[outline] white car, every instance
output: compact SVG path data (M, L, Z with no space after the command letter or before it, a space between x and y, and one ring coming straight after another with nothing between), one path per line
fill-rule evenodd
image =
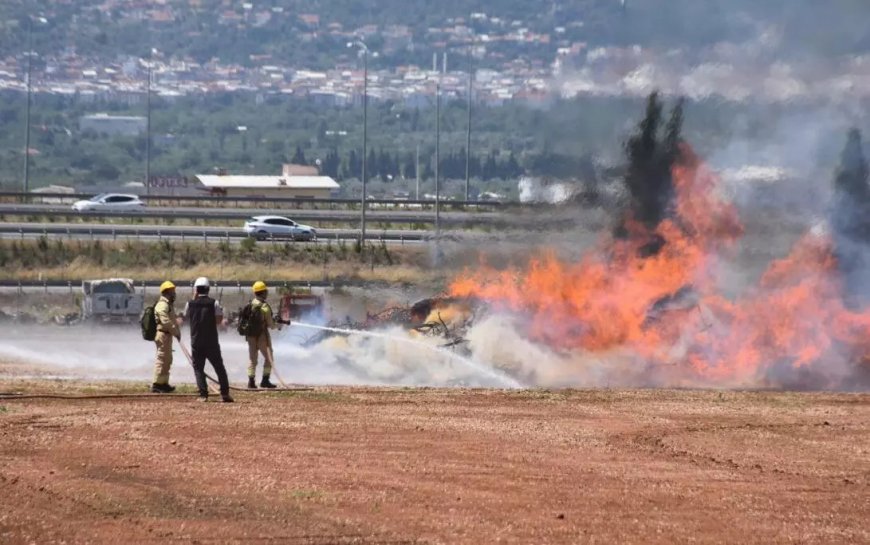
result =
M142 208L146 204L137 197L139 196L128 194L103 193L95 196L90 199L77 201L72 205L72 209L76 211L107 210L129 210Z
M255 237L259 239L276 238L289 238L293 240L315 240L317 236L317 232L313 227L301 224L285 217L277 216L256 216L247 220L244 226L244 230L247 235Z

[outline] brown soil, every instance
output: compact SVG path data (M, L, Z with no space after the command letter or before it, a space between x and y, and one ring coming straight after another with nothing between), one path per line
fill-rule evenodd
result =
M189 397L97 400L0 400L0 543L95 542L312 543L869 543L870 535L870 395L660 391L521 391L332 388L292 394L237 394L237 404L198 403ZM87 392L116 389L116 385L0 381L0 390Z

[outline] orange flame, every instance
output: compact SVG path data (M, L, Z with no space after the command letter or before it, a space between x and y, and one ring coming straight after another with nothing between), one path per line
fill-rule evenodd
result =
M498 271L488 267L466 272L449 286L451 296L481 298L497 310L510 311L527 320L529 338L559 349L599 352L615 348L629 349L640 363L652 366L677 365L678 372L669 380L674 384L766 386L788 383L793 377L779 378L778 370L792 371L813 368L828 379L813 384L829 388L843 373L824 366L828 358L839 358L851 351L868 354L864 339L870 338L870 314L855 314L844 307L830 242L826 237L807 235L797 244L788 258L772 263L754 290L734 302L723 296L717 286L717 258L744 234L734 206L716 197L717 178L686 145L679 164L672 169L675 194L674 213L652 232L630 221L627 239L605 239L576 263L561 262L551 250L531 260L527 268ZM643 247L656 237L665 243L652 256L641 253Z

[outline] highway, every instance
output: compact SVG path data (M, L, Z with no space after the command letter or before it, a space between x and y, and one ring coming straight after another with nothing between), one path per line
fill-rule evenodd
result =
M135 238L141 240L211 241L228 240L238 242L248 237L244 231L238 228L194 226L136 225L79 224L56 223L0 223L0 238L9 239L35 239L45 235L51 238L67 238L77 240L99 239L104 240ZM415 230L383 230L369 229L366 234L366 240L394 243L417 242L428 240L434 236L434 232ZM345 240L355 240L359 238L359 229L318 229L318 242ZM276 241L285 239L275 238Z
M0 216L62 217L97 218L103 217L126 218L214 220L244 220L253 216L268 215L289 216L296 221L305 222L358 224L360 220L360 212L353 210L319 210L247 208L232 209L228 208L182 207L152 208L148 207L125 211L109 210L78 212L65 205L23 204L0 204ZM487 212L444 212L440 213L440 221L442 225L467 227L477 225L518 225L524 222L517 213ZM399 211L367 210L367 221L372 223L433 224L436 216L430 211Z

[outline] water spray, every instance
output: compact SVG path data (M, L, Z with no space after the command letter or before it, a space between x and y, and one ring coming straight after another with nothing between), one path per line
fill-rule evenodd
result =
M421 341L380 332L318 325L295 321L291 325L300 327L349 335L358 335L406 343L418 347L423 347L429 350L450 358L458 362L479 374L496 380L505 387L518 389L523 388L523 384L506 374L480 364L470 359L443 348L431 345Z

